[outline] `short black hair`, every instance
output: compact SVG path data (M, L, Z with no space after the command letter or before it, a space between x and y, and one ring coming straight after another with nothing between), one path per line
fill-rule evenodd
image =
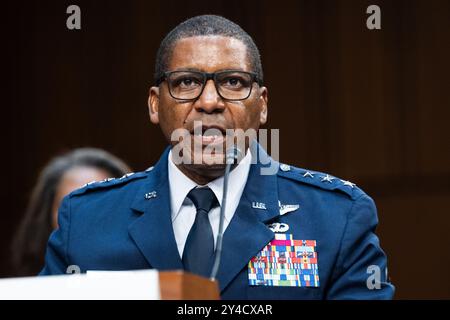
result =
M253 71L257 76L257 81L261 86L263 82L263 73L260 55L259 51L255 43L249 34L242 29L239 25L221 16L213 15L200 15L186 20L178 25L165 36L161 43L156 56L154 80L156 84L158 81L168 69L168 64L171 57L172 51L177 41L186 38L197 36L222 36L234 38L243 42L247 48L247 54Z

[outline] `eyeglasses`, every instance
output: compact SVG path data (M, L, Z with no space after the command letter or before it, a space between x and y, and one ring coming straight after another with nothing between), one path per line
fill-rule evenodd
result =
M170 94L174 99L181 100L194 100L200 97L208 80L213 80L217 91L220 97L226 100L245 100L250 96L254 81L260 84L256 74L237 70L227 70L213 73L209 73L197 71L186 71L181 70L177 71L166 72L158 80L155 85L159 86L165 79L167 81Z

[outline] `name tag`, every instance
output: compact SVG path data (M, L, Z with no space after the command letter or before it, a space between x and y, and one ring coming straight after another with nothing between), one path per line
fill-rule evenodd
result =
M276 286L299 287L319 287L318 259L316 249L316 240L294 240L292 234L280 234L276 233L274 238L264 249L251 259L248 265L248 273L249 285L254 286Z

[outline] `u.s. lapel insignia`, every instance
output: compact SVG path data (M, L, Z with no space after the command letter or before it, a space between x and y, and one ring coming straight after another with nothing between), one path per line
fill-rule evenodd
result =
M269 229L270 229L275 233L283 233L288 231L289 229L289 225L285 223L280 223L276 222L269 225L268 224Z
M252 202L252 208L264 210L266 210L266 204L261 202Z
M294 205L286 204L281 204L281 203L279 200L279 205L280 215L284 215L284 214L298 210L300 206L299 205L299 204Z
M248 275L249 285L254 286L275 286L298 287L320 287L318 267L318 260L315 240L294 240L292 234L285 234L275 233L275 238L267 245L254 257L250 261L248 265Z

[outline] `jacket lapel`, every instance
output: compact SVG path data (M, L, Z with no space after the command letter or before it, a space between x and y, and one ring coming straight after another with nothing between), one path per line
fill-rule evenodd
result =
M278 192L277 175L260 175L262 166L259 160L256 164L252 164L244 191L237 209L233 217L224 234L221 262L217 277L220 289L222 292L230 282L249 262L256 255L274 238L274 233L269 229L265 223L279 216ZM260 155L268 159L268 155L258 145ZM265 209L260 205L256 204L265 204Z
M274 238L274 233L265 225L271 220L279 216L278 192L277 175L260 175L262 165L259 160L256 164L252 164L244 191L234 215L224 234L222 256L217 278L221 292L249 262L255 256ZM170 198L170 193L167 170L167 159L170 148L168 148L153 169L144 185L137 194L132 204L132 209L143 214L129 225L129 234L152 268L163 270L184 269L178 252L171 219ZM146 200L145 194L156 190L156 197ZM269 158L258 144L257 149L260 156ZM265 209L258 208L257 203L264 203Z
M131 207L142 215L129 225L128 232L152 268L161 270L182 269L183 267L179 254L176 243L171 220L170 197L170 191L167 170L167 164L169 149L168 147L154 168L149 174L146 182L136 195ZM156 191L156 196L146 199L144 195L148 193Z

